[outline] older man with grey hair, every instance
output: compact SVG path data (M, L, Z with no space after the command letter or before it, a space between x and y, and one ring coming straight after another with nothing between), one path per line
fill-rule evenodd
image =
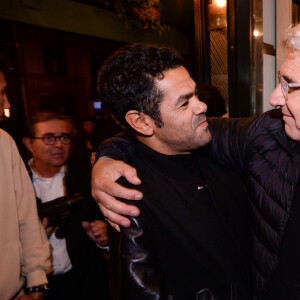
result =
M212 144L213 156L220 162L240 173L244 178L248 193L250 197L250 204L252 247L252 267L254 290L254 299L300 299L300 202L300 184L299 180L300 162L300 35L300 24L294 27L290 27L283 38L283 45L287 50L286 58L278 74L278 85L271 95L270 104L278 108L262 115L247 119L221 120L212 123L211 130L214 137Z

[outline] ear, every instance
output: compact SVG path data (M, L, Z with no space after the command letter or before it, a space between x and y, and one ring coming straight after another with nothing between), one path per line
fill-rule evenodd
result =
M31 140L29 137L24 137L23 139L23 143L27 149L28 151L32 153L32 149Z
M128 124L136 131L140 133L145 136L152 136L153 134L153 127L154 123L151 117L147 115L136 110L131 110L126 113L126 114L125 118Z

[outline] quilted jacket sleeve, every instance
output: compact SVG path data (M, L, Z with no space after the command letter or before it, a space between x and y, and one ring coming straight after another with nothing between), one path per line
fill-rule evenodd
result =
M239 173L242 174L245 169L245 164L248 150L255 138L265 130L268 130L269 124L272 124L272 119L277 113L275 110L270 113L266 113L262 115L258 115L247 118L213 118L209 120L209 128L212 134L211 152L212 158L226 167L233 169Z
M135 155L137 151L136 140L126 133L122 133L120 134L115 136L107 139L99 146L97 151L95 163L101 157L106 156L117 160L121 160L125 162L128 162Z

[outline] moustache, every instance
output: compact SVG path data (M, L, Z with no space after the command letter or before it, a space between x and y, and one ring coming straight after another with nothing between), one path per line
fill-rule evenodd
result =
M192 129L194 129L198 127L201 123L206 121L206 117L205 113L202 113L200 114L196 117L193 119L192 124Z

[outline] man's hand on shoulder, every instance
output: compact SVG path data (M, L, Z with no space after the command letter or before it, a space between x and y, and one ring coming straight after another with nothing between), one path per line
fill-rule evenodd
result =
M115 182L122 176L125 177L127 181L132 184L137 185L141 183L140 179L137 176L136 169L121 161L111 159L107 157L103 157L96 162L92 171L92 196L98 203L103 214L108 221L116 230L120 231L119 225L127 227L130 225L129 219L121 215L137 216L140 213L137 207L120 202L114 197L117 197L129 200L140 200L143 196L141 192L137 190L126 188Z

